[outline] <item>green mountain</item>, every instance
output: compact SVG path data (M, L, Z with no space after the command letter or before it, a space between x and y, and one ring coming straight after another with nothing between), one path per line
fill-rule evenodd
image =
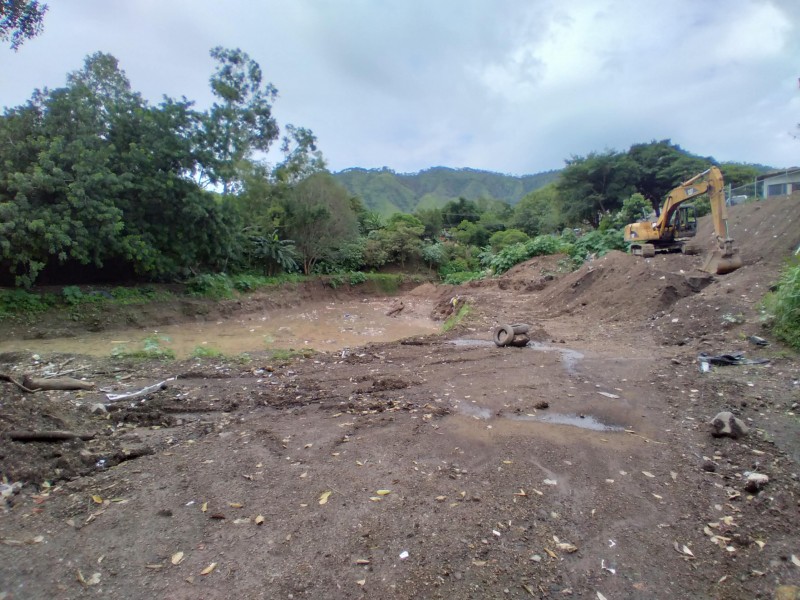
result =
M368 209L387 216L396 212L411 213L418 209L444 206L448 202L462 197L469 200L488 198L506 201L513 206L527 194L553 181L558 177L559 171L549 171L531 175L515 176L473 169L455 169L444 167L435 167L415 173L397 173L385 167L380 169L351 168L333 174L336 180L346 188L351 195L359 197Z

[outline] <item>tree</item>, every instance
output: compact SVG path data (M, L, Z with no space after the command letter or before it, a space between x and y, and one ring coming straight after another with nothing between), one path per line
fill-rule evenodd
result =
M317 173L302 181L290 191L285 204L287 237L294 240L302 261L303 273L309 274L320 259L344 242L353 241L358 235L358 224L356 216L351 207L347 191L335 181L329 173Z
M251 253L256 262L262 266L268 275L274 275L279 269L288 272L296 270L298 266L296 259L296 247L292 240L280 239L277 228L268 233L251 235L250 239L253 247Z
M284 156L284 161L277 165L273 173L273 177L279 184L290 185L295 184L315 173L325 170L326 164L321 152L317 148L315 135L309 129L288 124L282 142L281 150Z
M409 214L395 213L389 220L385 229L385 238L390 261L399 262L403 268L408 261L421 259L423 246L421 238L425 230L423 223L417 218Z
M221 101L214 103L204 119L203 145L210 151L211 167L205 174L208 183L214 184L221 183L225 194L234 190L239 182L237 170L241 161L251 158L255 151L267 152L279 135L279 128L272 114L272 103L277 96L277 89L270 83L263 84L261 67L245 53L239 49L234 50L215 47L210 54L217 63L216 69L210 80L212 92Z
M477 205L474 201L468 200L463 197L459 197L457 201L449 201L442 209L442 213L445 227L450 228L458 226L462 221L477 222L480 217L480 212Z
M511 227L521 230L531 237L546 233L550 233L560 230L565 226L565 222L560 213L559 209L560 205L558 197L558 191L554 183L548 185L528 194L515 206L510 222Z
M597 227L602 214L617 210L621 207L623 200L634 191L639 173L638 165L625 154L609 150L602 153L591 153L585 157L574 156L567 161L557 186L562 212L569 223L576 225L586 221Z
M44 16L48 9L47 4L41 4L36 0L0 0L0 40L6 42L11 41L10 48L17 51L24 41L34 38L42 32Z

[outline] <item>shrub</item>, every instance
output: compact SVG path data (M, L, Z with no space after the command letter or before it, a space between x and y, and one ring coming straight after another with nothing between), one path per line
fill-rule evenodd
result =
M443 283L451 285L460 285L469 281L477 280L482 278L483 273L479 271L463 271L461 272L450 273L444 278Z
M231 298L233 295L233 285L229 277L225 273L219 274L205 274L194 277L186 283L187 290L191 295L202 296L214 299L220 299Z
M0 290L0 319L20 314L34 314L43 312L54 306L57 302L57 297L52 294L39 294L30 292L20 289L12 289L10 290Z
M772 331L777 337L796 349L800 349L800 261L796 260L782 271L775 291L768 294L764 300L764 306L770 318Z
M74 306L78 304L83 300L84 296L82 292L78 286L72 285L74 286L67 286L62 289L62 295L65 303L69 305Z

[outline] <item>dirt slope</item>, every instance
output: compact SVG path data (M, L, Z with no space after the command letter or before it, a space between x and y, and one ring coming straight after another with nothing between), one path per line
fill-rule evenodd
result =
M600 598L773 598L781 586L800 586L800 480L800 363L797 356L774 341L764 349L747 343L748 335L762 335L757 303L800 238L798 202L780 201L732 208L731 222L746 265L728 276L709 277L695 270L700 257L673 255L643 261L615 252L568 274L559 272L557 256L533 260L495 280L451 288L425 286L408 293L407 300L444 307L467 302L473 310L452 333L278 363L259 356L247 365L218 359L172 363L109 363L80 358L78 373L119 392L178 375L164 390L94 415L87 407L103 398L101 391L26 394L2 381L0 467L11 482L25 482L0 516L0 593L5 598ZM497 348L489 341L492 325L528 321L537 333L534 348ZM90 441L21 443L9 440L9 430L46 428L96 433ZM738 350L770 363L699 370L696 354ZM739 439L710 437L707 421L719 411L730 410L747 424L750 433ZM28 356L4 356L0 372L42 371ZM750 471L770 476L764 491L748 491L744 482ZM58 368L64 357L46 357Z

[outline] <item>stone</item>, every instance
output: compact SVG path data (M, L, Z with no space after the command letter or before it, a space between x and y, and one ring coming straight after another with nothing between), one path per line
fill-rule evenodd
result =
M734 416L731 412L725 411L719 413L710 421L711 429L711 433L713 437L729 437L735 439L747 434L748 428L742 420Z
M757 493L769 483L769 478L767 475L759 473L750 473L746 479L745 489L751 493Z

